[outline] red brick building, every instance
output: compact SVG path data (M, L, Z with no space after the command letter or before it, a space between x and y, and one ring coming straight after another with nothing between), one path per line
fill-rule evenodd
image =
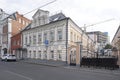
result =
M17 59L23 59L23 55L24 56L22 52L23 48L22 50L22 46L21 42L22 44L21 39L22 41L21 36L21 32L11 37L11 53L16 55Z

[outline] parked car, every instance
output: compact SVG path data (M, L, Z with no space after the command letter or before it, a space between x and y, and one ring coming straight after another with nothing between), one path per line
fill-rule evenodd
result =
M16 61L16 56L11 54L6 54L2 56L1 55L1 60L4 61Z

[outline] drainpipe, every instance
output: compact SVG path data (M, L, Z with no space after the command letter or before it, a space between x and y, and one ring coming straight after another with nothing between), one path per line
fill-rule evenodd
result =
M66 18L66 64L68 64L67 59L67 58L68 54L67 56L68 50L68 22L69 18Z

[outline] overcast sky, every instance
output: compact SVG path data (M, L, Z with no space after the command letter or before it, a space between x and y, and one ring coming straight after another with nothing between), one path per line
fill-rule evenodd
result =
M118 28L118 27L120 23L120 8L119 10L120 5L120 1L118 0L56 0L54 3L50 4L45 7L41 8L41 9L50 11L50 15L62 11L66 16L71 18L78 26L83 27L85 23L85 25L89 25L105 21L104 23L94 25L87 28L87 31L95 31L108 32L110 37L110 40L112 40L115 33ZM30 11L43 5L49 2L53 1L55 0L0 0L0 8L1 8L8 13L12 13L16 11L17 11L21 14L25 14L25 13ZM32 19L32 15L36 12L34 10L32 13L25 15L27 18ZM108 21L105 20L108 20L111 19L113 20Z

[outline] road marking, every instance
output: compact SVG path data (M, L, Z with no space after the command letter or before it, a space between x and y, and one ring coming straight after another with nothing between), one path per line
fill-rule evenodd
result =
M10 71L5 71L5 72L18 76L24 78L28 80L34 80L31 78L20 74Z

